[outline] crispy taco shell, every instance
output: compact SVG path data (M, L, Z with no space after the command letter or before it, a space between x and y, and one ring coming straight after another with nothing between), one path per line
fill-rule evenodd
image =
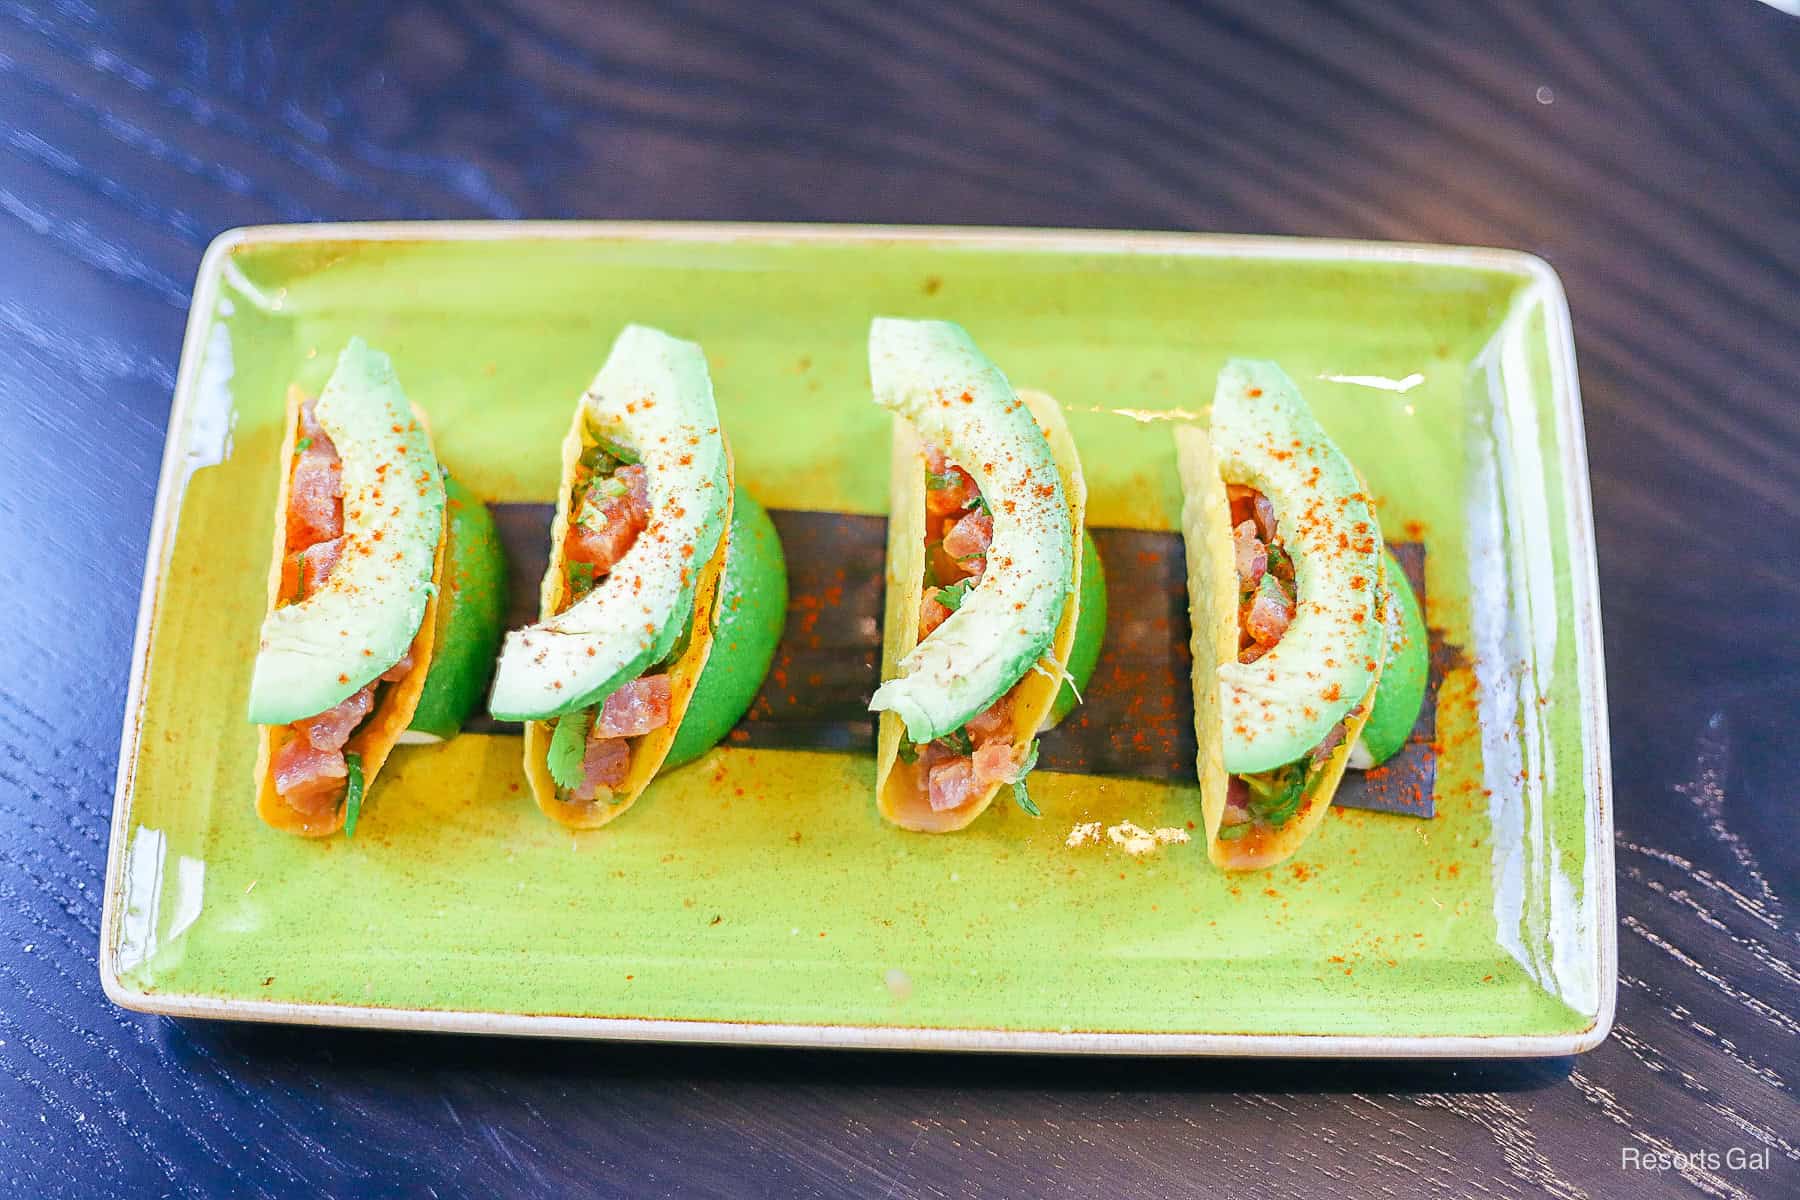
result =
M437 592L435 586L441 576L445 538L441 529L433 565L434 592L425 609L418 632L411 644L412 666L405 676L381 688L378 704L347 742L343 751L360 755L364 783L364 804L383 764L412 719L429 672L436 632ZM331 813L310 818L288 805L276 790L272 764L274 754L291 734L289 726L258 726L258 751L255 769L257 814L272 827L307 837L323 837L337 832L346 823L346 805L340 802ZM308 398L298 386L290 386L287 396L286 428L279 461L283 464L277 497L275 529L268 588L268 611L276 609L282 596L287 553L287 516L301 408ZM415 405L412 413L429 440L429 425L423 412Z
M910 422L896 416L892 441L882 679L891 678L901 660L917 645L925 573L926 461L923 447ZM1026 403L1045 436L1060 473L1071 516L1074 564L1068 598L1046 655L1026 673L1014 692L1013 737L1015 752L1020 755L1045 725L1065 675L1078 621L1087 492L1077 449L1058 402L1044 393L1020 389L1017 394ZM903 828L924 832L949 832L965 828L985 811L1003 784L992 784L955 809L933 811L918 786L918 766L898 759L906 728L899 714L883 710L879 722L876 790L878 810L884 819Z
M715 552L702 567L696 585L686 648L670 666L670 720L662 727L630 740L631 754L628 774L619 788L590 802L576 803L560 799L546 760L554 727L549 722L526 721L524 732L524 769L534 798L544 814L572 829L594 829L608 824L631 807L659 771L673 743L714 642L719 586L726 558L735 485L731 454L726 444L725 522ZM547 619L560 613L567 596L564 548L571 518L570 509L579 461L585 449L586 404L580 404L563 445L563 472L551 533L550 559L540 590L540 618Z
M1346 734L1322 763L1313 769L1295 814L1279 827L1254 829L1245 836L1225 841L1218 837L1227 801L1228 776L1224 766L1223 715L1218 674L1221 665L1236 661L1238 650L1238 584L1227 491L1210 437L1201 427L1176 426L1177 465L1183 492L1182 527L1186 552L1191 623L1192 675L1198 748L1197 765L1208 854L1213 864L1227 870L1257 870L1273 866L1292 856L1323 819L1345 771L1349 754L1370 714L1379 680L1379 667L1364 696L1346 718ZM1386 596L1384 578L1377 594Z

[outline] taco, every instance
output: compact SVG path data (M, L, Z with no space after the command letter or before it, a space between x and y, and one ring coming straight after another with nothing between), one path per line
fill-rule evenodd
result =
M984 812L1002 786L1010 783L1021 806L1036 815L1024 782L1037 760L1037 739L1066 680L1080 614L1086 492L1076 449L1056 401L1039 393L1018 393L958 325L946 322L876 318L870 333L870 367L875 402L894 412L882 681L869 706L880 714L876 786L878 810L885 819L907 829L942 833L965 827Z
M1232 359L1219 375L1209 431L1190 425L1175 429L1188 571L1199 775L1209 858L1231 871L1267 868L1288 858L1321 822L1374 704L1386 650L1387 587L1381 533L1363 480L1315 420L1293 382L1274 363Z
M697 345L633 324L621 332L598 375L578 403L562 452L562 477L552 529L552 551L540 594L541 622L506 636L488 703L496 719L525 721L524 771L540 809L567 827L594 828L614 820L634 803L665 761L713 645L718 595L733 508L732 463L720 426L704 354Z
M407 402L387 357L352 338L316 401L293 387L288 393L268 600L250 687L249 719L260 727L255 773L258 814L275 828L312 837L354 828L366 794L417 706L432 662L445 526L444 484L423 413Z

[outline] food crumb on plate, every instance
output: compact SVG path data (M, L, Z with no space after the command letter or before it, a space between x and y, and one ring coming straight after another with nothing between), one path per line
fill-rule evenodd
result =
M1165 845L1190 842L1191 838L1185 829L1171 826L1146 829L1129 820L1105 828L1105 838L1129 854L1136 856L1151 852ZM1102 840L1102 822L1091 821L1074 824L1065 840L1065 844L1072 848L1090 844L1099 844Z
M1177 827L1163 827L1148 831L1129 820L1107 828L1107 835L1109 840L1134 856L1152 852L1165 844L1190 842L1189 833Z
M1070 847L1075 847L1091 842L1096 843L1100 840L1101 828L1100 822L1094 821L1075 824L1066 838L1065 844Z

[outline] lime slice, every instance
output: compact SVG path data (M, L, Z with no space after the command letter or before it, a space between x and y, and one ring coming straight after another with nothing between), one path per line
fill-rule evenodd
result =
M735 490L727 553L720 589L718 620L710 653L663 766L666 770L694 760L716 745L745 714L764 681L785 623L788 596L787 575L780 539L765 509L741 487Z
M1404 748L1421 711L1429 674L1429 643L1420 605L1401 566L1389 550L1387 554L1386 577L1389 594L1387 625L1387 647L1376 697L1359 742L1350 759L1350 765L1364 770L1380 764Z
M484 698L499 643L507 593L506 564L491 514L485 504L454 479L446 476L447 537L437 613L436 642L425 686L410 726L398 739L403 743L436 743L454 736Z
M1105 571L1092 535L1085 532L1078 617L1067 669L1073 681L1065 680L1058 693L1044 728L1051 728L1062 721L1078 702L1077 691L1085 691L1098 661L1104 638L1107 610Z

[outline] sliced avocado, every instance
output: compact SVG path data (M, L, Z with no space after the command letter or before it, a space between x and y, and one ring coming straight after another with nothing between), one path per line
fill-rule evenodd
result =
M1080 701L1080 693L1084 693L1096 667L1103 643L1107 616L1106 579L1102 561L1091 533L1084 531L1084 542L1079 604L1076 629L1067 666L1068 678L1062 683L1044 728L1052 728L1063 720Z
M944 452L974 478L993 515L993 533L984 576L951 616L900 661L897 675L880 685L869 704L872 711L896 711L914 743L933 740L958 729L1009 689L1048 649L1069 595L1074 564L1071 518L1059 470L1041 428L999 368L983 355L963 328L951 322L878 318L873 320L868 344L874 401L911 422L923 442Z
M1387 557L1386 649L1383 669L1369 719L1349 758L1349 766L1365 771L1391 758L1405 746L1422 709L1430 671L1429 638L1418 599L1400 565L1389 550Z
M414 416L387 356L353 337L342 353L315 406L315 416L342 458L343 548L324 585L303 599L274 609L264 620L250 688L249 720L257 724L286 724L322 713L364 688L400 660L418 631L433 588L434 559L444 528L444 488L429 436Z
M424 688L408 729L398 736L401 743L441 742L455 735L483 699L501 636L507 591L507 568L493 519L486 505L452 476L446 476L447 524L433 655Z
M699 346L647 327L632 325L623 330L581 403L594 434L634 450L647 470L651 517L649 526L597 587L564 611L505 638L490 699L490 711L500 720L542 720L596 704L669 654L691 618L698 578L724 532L729 482L726 453L704 354Z
M1256 487L1273 502L1279 535L1294 563L1297 608L1278 645L1253 663L1227 662L1220 667L1226 771L1236 775L1265 772L1296 760L1316 746L1368 691L1382 656L1383 630L1376 603L1382 551L1379 526L1355 469L1317 423L1293 381L1273 362L1233 359L1219 373L1210 426L1223 480Z
M720 588L718 618L711 650L662 768L669 769L696 759L719 742L744 715L764 681L784 627L788 597L785 560L778 534L765 509L741 486L735 492L728 545Z

